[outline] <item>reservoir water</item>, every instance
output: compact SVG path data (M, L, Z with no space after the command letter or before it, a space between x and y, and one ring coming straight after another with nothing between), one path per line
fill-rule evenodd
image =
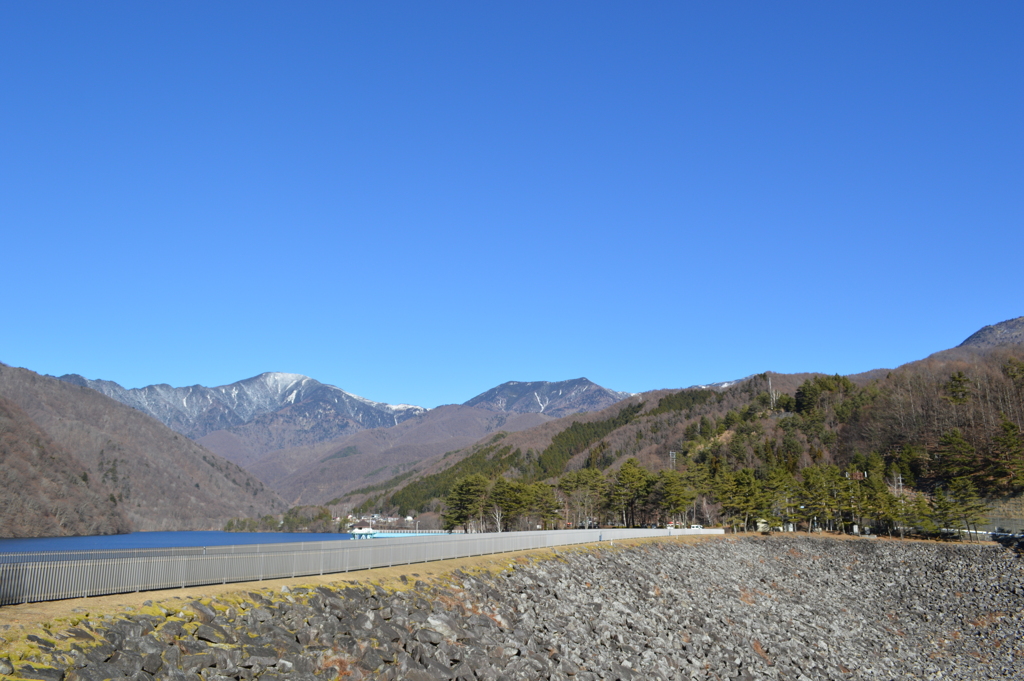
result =
M353 535L346 533L304 533L258 532L188 531L169 531L165 532L139 532L116 535L0 539L0 553L17 553L63 551L217 546L304 542L331 541L352 539ZM383 536L393 537L398 535L388 534Z

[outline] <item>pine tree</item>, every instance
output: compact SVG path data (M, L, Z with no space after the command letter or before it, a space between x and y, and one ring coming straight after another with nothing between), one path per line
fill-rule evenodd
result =
M478 517L482 520L483 506L487 496L488 480L481 474L474 474L458 479L445 500L446 508L442 515L442 528L450 532L460 525L464 527L465 531L469 533L471 521Z
M834 466L812 466L802 469L801 474L804 479L801 488L804 509L804 517L813 524L825 525L831 528L832 521L836 516L837 505L836 500L837 496L836 483L839 476L838 471Z
M610 492L610 505L617 516L621 515L624 524L628 527L635 526L637 519L637 509L648 494L651 477L647 470L642 467L637 459L631 457L621 467L614 476Z
M722 512L726 523L732 526L735 532L736 525L743 521L741 501L735 473L722 466L713 480L713 487L715 498L722 504Z
M989 485L989 491L1004 492L1012 492L1024 487L1024 433L1002 412L999 433L993 437L983 462L986 481Z
M670 519L677 519L690 505L695 500L697 495L695 491L687 486L683 474L676 471L662 470L656 479L655 486L659 508Z
M555 487L542 482L538 482L527 486L524 490L527 510L531 526L527 529L533 529L533 525L540 525L544 529L549 529L549 525L553 525L559 516L560 505L555 493Z
M859 487L861 492L863 508L875 521L880 526L884 526L891 537L893 526L901 528L906 521L905 514L900 512L901 502L891 493L884 477L884 467L878 466L869 466L867 477Z
M981 501L974 485L970 480L964 477L953 479L950 484L950 493L955 503L961 518L969 533L973 524L976 533L978 524L987 522L988 506Z
M945 394L944 399L954 405L963 405L969 402L971 398L971 382L962 371L957 371L950 376L950 379L943 387Z
M938 468L939 474L950 479L971 474L978 470L978 464L975 449L963 436L959 428L955 428L945 433L940 439L937 453L939 457Z
M932 507L927 497L923 493L918 493L913 499L909 507L909 516L915 525L919 527L924 534L929 535L934 534L939 529L934 520Z
M702 501L705 507L709 498L713 491L712 478L710 471L707 465L688 462L682 474L687 487L691 489L695 492L695 497L692 503L691 516L691 522L696 522L697 518L697 507L698 501ZM710 522L709 518L704 518L705 522Z
M525 489L521 483L507 480L503 477L499 477L495 482L486 500L487 511L494 523L496 533L510 528L519 518L527 508L527 503Z
M772 515L764 494L761 483L757 478L753 469L745 468L737 472L735 476L735 498L732 504L738 517L742 517L742 522L745 532L751 521L763 519L771 525L776 519Z
M783 467L772 468L762 486L763 501L766 518L774 526L781 526L794 520L794 512L799 496L799 488L794 477Z
M935 492L932 505L932 518L937 527L940 532L951 530L956 530L958 537L964 526L956 501L950 496L944 488L938 488Z

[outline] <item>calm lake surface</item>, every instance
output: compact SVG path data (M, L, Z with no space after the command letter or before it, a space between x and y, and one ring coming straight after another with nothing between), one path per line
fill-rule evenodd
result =
M218 546L302 542L333 541L351 539L353 535L346 533L299 533L196 531L180 531L176 532L140 532L117 535L39 538L0 539L0 553L91 550ZM397 535L389 534L384 536L392 537Z

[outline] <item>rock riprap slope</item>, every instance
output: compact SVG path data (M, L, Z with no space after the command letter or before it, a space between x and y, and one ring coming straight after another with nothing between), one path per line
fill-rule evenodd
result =
M407 590L392 592L379 587L303 588L187 603L170 612L157 606L117 618L85 619L72 628L21 642L18 654L0 661L0 673L48 681L100 681L111 678L138 681L331 681L338 677L354 679L515 681L521 679L785 679L1024 678L1024 585L1021 559L1012 551L995 547L883 541L794 538L751 538L686 544L669 542L561 552L553 559L521 564L499 575L457 573L444 586L416 582Z

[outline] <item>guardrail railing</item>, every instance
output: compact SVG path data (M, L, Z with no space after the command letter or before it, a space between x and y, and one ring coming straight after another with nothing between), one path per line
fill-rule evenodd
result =
M673 530L605 529L463 534L405 537L378 537L371 540L351 540L179 548L159 548L0 554L0 605L162 589L339 573L373 568L601 541L647 537L722 533L722 530Z

